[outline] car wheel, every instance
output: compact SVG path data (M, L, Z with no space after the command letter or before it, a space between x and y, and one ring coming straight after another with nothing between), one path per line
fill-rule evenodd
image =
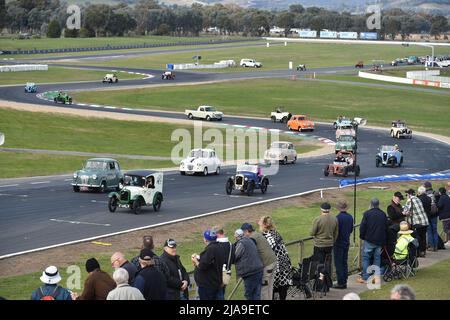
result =
M215 172L215 175L219 175L220 173L220 166L218 166Z
M327 177L329 176L329 166L327 165L324 169L324 170L323 173L324 171L324 176Z
M381 162L379 158L376 158L376 167L379 167L380 166L380 162Z
M117 208L117 197L111 197L109 200L108 204L108 208L110 212L115 212Z
M115 83L118 83L118 79L115 79Z
M254 191L255 185L254 181L250 181L247 187L247 192L246 192L248 196L251 196L252 195Z
M393 169L395 167L396 163L396 159L392 159L390 162L390 165Z
M233 181L230 177L227 181L226 186L226 192L229 196L232 192L233 188Z
M73 186L73 191L75 192L79 192L80 191L80 187L78 186Z
M138 215L141 211L141 205L142 207L141 201L138 197L136 200L132 202L131 208L134 214Z
M281 121L283 123L287 123L288 119L287 121L287 117L283 117Z
M297 158L297 156L295 156L292 162L292 164L296 164Z
M158 194L156 198L154 203L153 204L153 208L155 212L158 212L160 210L162 202L161 200L161 196Z
M288 126L288 130L291 131L292 130L290 126Z
M396 134L396 138L399 139L400 139L400 134L398 131Z
M271 119L274 124L276 121L276 117L274 116L272 116Z
M346 177L348 176L348 167L345 167L343 170L343 176Z
M264 178L261 183L261 191L264 195L267 191L269 182L267 178Z
M300 125L298 128L298 132L302 132L302 127Z
M282 162L283 165L286 165L288 161L287 158L288 157L284 157L283 161Z
M194 118L192 114L190 114L192 113L188 114L188 118L192 120L194 119L192 118Z
M211 121L211 120L210 116L206 116L206 121Z
M57 98L54 98L54 103L57 103Z
M206 166L203 171L203 175L206 176L208 175L208 170Z
M99 188L99 192L101 193L105 193L107 189L107 186L105 181L102 181L102 182Z
M182 175L185 175L186 174L185 171L180 171L181 176Z
M390 135L393 139L394 138L394 134L392 130L390 131Z
M399 165L399 167L402 166L403 162L403 157L401 157Z

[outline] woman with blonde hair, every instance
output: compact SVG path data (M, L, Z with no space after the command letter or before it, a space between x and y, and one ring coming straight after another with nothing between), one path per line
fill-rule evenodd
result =
M264 216L260 218L258 223L260 230L269 243L277 258L277 267L275 271L274 289L274 293L278 292L280 300L286 300L287 292L290 285L292 285L291 272L292 268L290 258L283 240L281 236L276 229L273 219L269 216Z

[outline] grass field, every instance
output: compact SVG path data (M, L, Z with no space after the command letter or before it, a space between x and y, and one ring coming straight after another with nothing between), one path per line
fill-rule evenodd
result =
M319 203L312 203L308 206L290 206L277 208L271 214L285 242L296 240L308 237L313 219L319 214ZM32 291L40 285L39 277L41 273L33 273L19 276L0 278L0 295L9 299L29 299ZM177 252L180 256L183 264L189 272L193 269L189 258L193 252L201 252L204 246L200 234L192 233L182 239L176 239L178 243ZM357 223L361 218L362 214L367 208L370 199L375 196L379 198L382 208L387 207L392 195L393 190L364 190L358 192ZM110 264L110 255L116 250L112 247L104 250L110 254L95 255L104 270L111 274L113 271ZM448 290L448 282L444 281L433 280L436 290L430 292L430 297L436 299L441 297L442 290ZM287 247L293 267L298 265L299 251L297 245ZM237 229L245 221L228 221L224 226L228 236L232 238L233 230ZM444 273L441 278L430 272L420 271L421 276L416 278L426 280L448 278ZM74 263L82 269L82 284L86 276L84 269L84 260L91 257L87 254L79 261L67 261L68 264ZM349 257L349 268L353 267L353 260L358 251L357 247L351 246ZM308 241L305 246L304 258L312 254L312 242ZM398 186L398 190L405 190L410 187L416 188L417 185L403 184ZM129 260L137 254L137 250L131 250L125 253ZM227 290L227 296L235 284L235 273L233 269L233 279ZM243 299L243 290L242 285L234 298ZM344 196L351 204L352 193L344 191ZM67 279L67 272L59 265L63 279ZM157 246L155 252L161 254L162 248ZM333 207L337 200L333 198L331 202ZM447 292L443 297L448 296Z
M0 37L0 50L23 50L46 49L97 47L127 45L152 44L174 43L195 42L213 41L233 39L246 39L242 37L222 37L218 36L192 37L180 37L158 36L137 36L133 37L109 37L87 38L52 38L30 39L19 39L11 37Z
M208 64L224 60L234 59L238 64L242 58L253 58L263 63L261 70L282 69L287 69L289 61L293 61L294 65L305 64L308 68L315 67L336 66L353 65L358 61L362 60L367 64L371 64L373 60L383 59L388 62L398 57L403 57L411 55L424 55L429 54L428 48L416 47L388 46L341 44L295 43L289 43L286 47L283 45L273 45L268 48L264 46L256 47L238 48L222 50L210 50L198 53L202 56L201 64ZM167 63L192 63L193 52L186 52L184 53L168 54L115 59L107 61L99 61L89 62L93 65L131 67L164 68ZM250 70L250 68L246 69L237 67L236 68L218 69L214 69L214 71L235 71ZM441 53L445 53L449 49L438 49Z
M170 157L173 148L179 141L171 141L171 135L174 130L182 128L187 129L193 138L193 127L189 125L181 126L173 124L154 122L139 122L89 118L17 111L13 110L0 108L0 127L6 138L4 148L24 148L87 152ZM0 178L65 173L70 172L79 167L85 157L45 155L39 154L0 152ZM156 168L177 166L172 161L143 161L124 159L118 157L123 167L130 168L148 167ZM305 153L320 148L318 142L311 142L288 136L283 139L294 142L298 153ZM228 150L224 145L217 142L213 144L219 154L227 155ZM234 157L238 157L237 148L243 147L247 150L245 156L248 157L248 141L244 146L235 139ZM225 130L220 129L222 134L225 138ZM209 143L204 142L204 147Z
M79 102L85 102L109 105L120 105L136 108L144 108L177 111L183 111L187 108L204 104L212 105L226 114L259 116L268 117L275 107L280 106L292 113L303 113L310 114L314 120L321 120L328 121L335 120L340 113L352 117L356 116L367 118L370 125L377 125L388 126L393 119L403 118L414 129L443 134L450 137L449 116L450 106L448 96L430 93L407 91L396 89L378 88L365 86L365 82L355 85L316 82L312 81L296 81L281 79L274 80L268 79L255 79L257 80L231 82L193 86L181 86L161 88L110 91L106 93L90 92L74 93L74 99ZM434 108L432 113L423 111L429 108Z
M26 82L34 82L38 85L41 83L55 83L68 82L91 81L101 81L107 72L105 69L105 71L81 69L74 69L49 66L48 71L34 71L12 72L4 72L0 73L0 85L23 84L24 86ZM141 75L130 74L125 72L117 72L119 80L136 79L140 79L144 77Z

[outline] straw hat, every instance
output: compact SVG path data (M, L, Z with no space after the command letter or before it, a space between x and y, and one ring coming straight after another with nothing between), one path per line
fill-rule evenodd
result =
M413 232L413 231L409 229L409 226L407 222L403 221L400 224L400 232L399 230L398 234L412 234Z

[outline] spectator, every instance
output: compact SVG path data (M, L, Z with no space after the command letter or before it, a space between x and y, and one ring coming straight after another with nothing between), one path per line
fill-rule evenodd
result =
M57 284L62 280L57 267L53 266L49 266L42 272L42 276L39 278L44 285L35 290L32 294L31 300L72 300L70 291Z
M166 280L166 282L169 278L169 270L166 264L163 262L161 260L154 252L154 244L153 237L149 235L143 237L143 243L141 249L145 248L151 250L151 257L153 261L154 265L164 276ZM138 271L141 269L139 255L132 259L131 263L135 265Z
M343 300L361 300L361 299L357 293L355 293L352 292L347 294L343 297L342 301Z
M258 223L260 230L265 238L266 238L273 251L274 251L277 258L277 266L275 274L274 287L274 293L278 293L280 300L286 300L287 295L287 291L290 285L292 285L291 270L292 268L290 258L283 240L281 236L276 229L272 219L270 216L262 216Z
M151 249L145 248L141 250L139 257L140 266L140 270L136 275L134 286L136 288L141 292L145 300L165 300L167 297L167 287L166 280L162 273L158 270L156 266L153 258L154 254Z
M78 300L106 300L109 293L111 291L116 287L115 283L108 273L102 271L98 262L95 258L91 258L86 261L86 265L85 265L88 276L84 284L84 288L82 294L78 297L76 293L74 293L74 297Z
M338 236L338 222L336 218L329 213L331 208L330 204L325 202L321 206L321 215L314 219L313 224L310 235L314 238L313 240L314 246L314 250L313 254L316 260L323 264L326 260L326 257L331 255L334 243Z
M400 284L401 285L397 285L391 290L391 294L390 299L393 300L416 300L416 296L414 290L409 286L408 285Z
M142 294L139 290L135 288L130 286L129 281L129 276L128 271L124 268L119 267L115 270L113 274L113 278L116 284L116 288L109 292L108 297L107 295L107 300L145 300Z
M334 288L339 289L347 289L348 269L348 254L350 243L350 236L353 231L353 224L354 226L353 218L347 211L347 201L339 201L337 204L337 208L340 212L336 217L338 224L338 236L334 245L334 257L337 279L337 285L334 286Z
M419 257L426 257L426 237L427 229L429 224L427 216L424 208L419 198L415 196L415 192L412 188L405 191L408 199L405 206L405 213L407 217L407 221L412 227L416 232L419 243L419 247L418 249L419 253Z
M443 230L445 234L446 232L447 238L447 244L450 244L450 198L445 188L440 188L439 191L440 196L439 201L437 205L438 209L439 220L441 220L443 224Z
M228 237L226 237L224 229L222 226L215 226L211 229L216 232L217 238L221 252L223 261L225 262L222 270L226 269L226 270L231 272L231 266L234 259L234 251L233 244L229 241ZM218 300L225 300L226 284L222 283L222 287L221 294L218 298Z
M188 300L189 296L188 287L190 283L189 276L186 271L185 267L183 266L179 255L177 255L177 245L176 241L172 239L167 239L164 244L164 251L161 256L161 260L168 266L170 274L169 279L167 283L167 300Z
M371 203L371 208L363 214L363 217L360 226L360 237L364 242L362 250L362 276L356 280L360 283L366 283L369 277L367 272L373 258L373 264L381 268L381 249L386 244L387 228L388 223L386 215L379 207L379 200L376 198L372 198ZM379 283L379 273L375 277L375 283Z
M248 237L245 237L242 229L237 229L235 232L235 237L236 241L235 246L235 263L237 276L243 279L245 290L245 296L247 300L261 300L261 290L263 274L263 270L264 268L256 247L256 241Z
M273 291L275 272L277 265L277 258L274 252L268 242L266 238L260 233L255 231L252 225L248 223L244 223L241 227L246 237L249 237L255 241L257 250L262 262L264 267L263 271L263 275L261 293L261 300L272 300L273 295Z
M129 283L131 285L133 285L136 273L137 273L137 269L135 265L126 260L124 256L121 252L115 252L111 257L111 266L115 269L121 268L125 269L128 273Z
M408 247L410 243L416 241L416 239L411 235L413 232L409 227L408 223L404 220L400 225L399 237L397 241L394 253L394 259L398 261L406 259L408 256Z
M427 216L429 224L427 228L428 245L430 248L430 250L437 251L438 243L437 220L437 204L433 193L431 187L431 183L427 182L426 184L430 186L431 192L427 192L426 186L420 186L418 189L418 197L420 200Z
M191 256L191 259L195 268L194 275L195 280L198 287L198 292L200 300L217 300L222 299L223 295L222 284L222 275L223 265L225 262L219 243L217 241L217 236L215 230L206 230L203 234L204 242L206 246L204 251L199 255L195 253Z
M398 229L398 225L403 221L405 220L405 216L403 214L403 208L400 202L404 200L404 197L401 192L396 191L394 194L390 204L387 208L387 212L389 219L389 223L390 225L395 224L397 225L397 229Z

